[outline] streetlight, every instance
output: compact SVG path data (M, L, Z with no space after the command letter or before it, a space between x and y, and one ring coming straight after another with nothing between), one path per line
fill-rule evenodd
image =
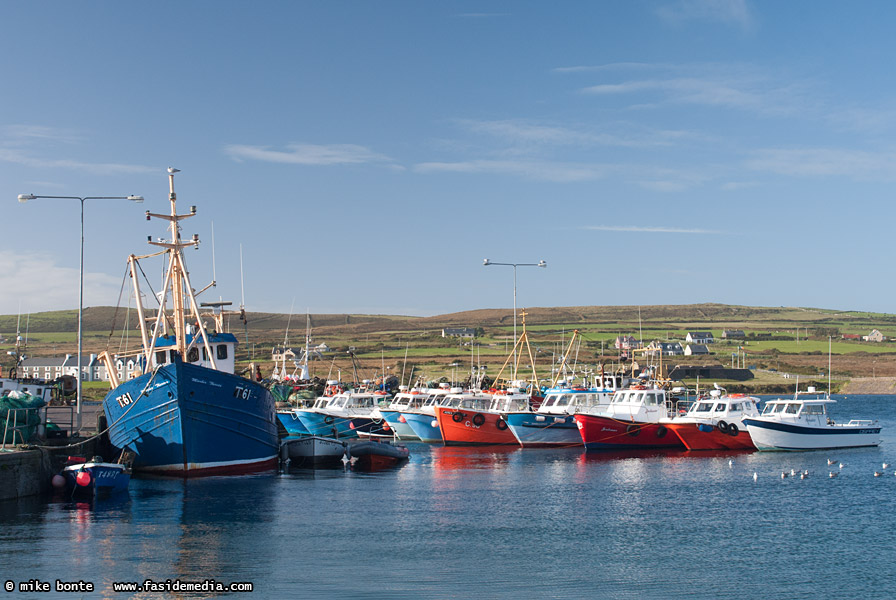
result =
M546 268L546 261L541 260L537 263L508 263L492 262L487 258L483 260L483 266L490 266L494 265L503 266L509 266L513 267L514 278L513 297L514 335L514 361L511 378L515 380L516 374L516 354L517 332L517 311L516 307L517 295L517 266L529 266Z
M19 194L17 200L21 203L36 199L66 199L79 200L81 207L80 215L81 227L80 254L79 281L78 337L78 348L77 365L78 369L76 410L77 416L77 427L79 432L82 424L81 404L82 400L82 350L83 342L82 321L83 317L84 255L84 201L89 200L127 200L139 203L143 203L144 197L133 195L122 197L85 197L63 196L51 196L27 194Z

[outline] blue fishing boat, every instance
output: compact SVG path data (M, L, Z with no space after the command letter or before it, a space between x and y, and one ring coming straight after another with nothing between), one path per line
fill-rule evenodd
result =
M595 379L594 383L599 385L581 386L572 386L564 382L557 382L556 386L545 390L543 403L534 411L519 411L503 413L504 420L522 447L561 447L582 445L582 439L574 415L578 412L599 414L608 407L615 389L627 383L628 379L617 374Z
M127 491L131 475L131 471L126 464L104 462L101 457L95 457L88 461L82 457L69 457L68 462L62 472L65 488L70 497L97 497Z
M394 397L388 407L380 409L379 412L388 425L396 438L403 440L416 440L420 439L402 413L421 408L436 391L424 388L415 388L409 391L407 386L400 386L399 391Z
M411 429L414 435L423 442L430 443L441 443L443 439L436 415L436 407L447 398L450 393L457 394L461 392L462 388L451 388L446 384L440 384L438 389L431 390L430 396L424 400L419 408L409 408L401 411L399 415Z
M182 248L199 246L198 235L182 241L180 221L196 214L195 206L187 215L177 215L173 177L178 170L169 168L170 214L146 213L147 219L160 218L170 222L170 240L148 240L165 250L144 257L130 256L128 260L136 297L141 298L138 280L138 259L165 254L168 265L155 324L148 328L141 303L137 303L143 346L140 359L145 373L120 383L108 353L102 353L114 389L102 400L111 442L116 448L127 449L134 453L133 469L184 476L230 474L252 472L277 467L279 444L274 400L269 390L258 383L236 375L234 353L237 341L232 334L224 333L223 313L202 313L189 279ZM217 334L206 332L205 318L215 318ZM170 292L172 308L165 310ZM245 320L245 313L241 306L240 316ZM173 336L167 329L173 325Z
M324 396L311 409L298 409L294 411L310 435L340 438L356 438L360 435L391 437L392 432L376 410L386 395L380 392L360 392L346 391L329 398L324 406L319 405Z
M289 436L311 435L309 431L302 423L295 411L296 410L277 410L277 417L279 421L283 426Z

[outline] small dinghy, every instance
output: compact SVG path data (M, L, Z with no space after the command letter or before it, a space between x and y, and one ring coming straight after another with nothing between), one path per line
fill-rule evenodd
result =
M93 497L106 496L115 493L127 492L131 475L131 470L127 462L110 463L104 462L101 457L96 456L89 460L83 457L70 456L60 476L63 481L54 477L53 485L57 487L64 487L67 493L72 497Z
M352 463L355 468L374 470L394 466L409 458L409 451L406 446L393 444L381 441L364 441L352 444L347 448L352 459Z
M281 442L281 459L290 461L292 465L302 467L312 467L333 466L341 464L343 458L346 452L346 446L345 442L330 438L318 436L291 436L284 438Z

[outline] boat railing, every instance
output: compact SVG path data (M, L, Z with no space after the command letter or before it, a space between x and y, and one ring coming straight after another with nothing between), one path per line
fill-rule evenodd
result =
M62 406L47 406L47 420L57 426L62 430L66 431L69 437L75 434L75 429L76 421L75 414L76 406L66 405Z
M853 419L848 422L846 426L853 426L857 427L864 426L873 426L875 422L869 419Z
M7 450L8 445L12 447L19 443L23 444L27 442L25 435L25 431L36 428L31 417L33 415L39 416L39 412L42 408L8 408L4 428L4 432L0 449ZM6 442L12 433L11 442Z

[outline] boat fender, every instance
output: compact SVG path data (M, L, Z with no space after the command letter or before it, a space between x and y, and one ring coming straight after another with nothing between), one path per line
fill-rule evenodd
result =
M732 423L728 425L728 432L732 437L736 437L739 433L739 429L735 423Z
M334 421L334 417L330 415L327 415L324 419L324 423L328 425L332 424Z
M480 413L478 413L474 415L472 419L472 423L477 426L481 426L483 425L485 421L485 416Z
M720 420L717 424L717 428L721 433L726 434L729 432L729 426L726 421Z
M633 437L637 436L640 432L640 428L637 425L631 424L626 427L626 432L629 436Z
M667 433L667 428L664 426L660 425L657 430L656 435L657 438L664 438Z
M463 413L459 412L455 412L452 417L452 420L457 423L459 423L463 421L464 417Z
M500 430L506 430L508 426L506 422L503 419L499 418L496 422L496 427Z

